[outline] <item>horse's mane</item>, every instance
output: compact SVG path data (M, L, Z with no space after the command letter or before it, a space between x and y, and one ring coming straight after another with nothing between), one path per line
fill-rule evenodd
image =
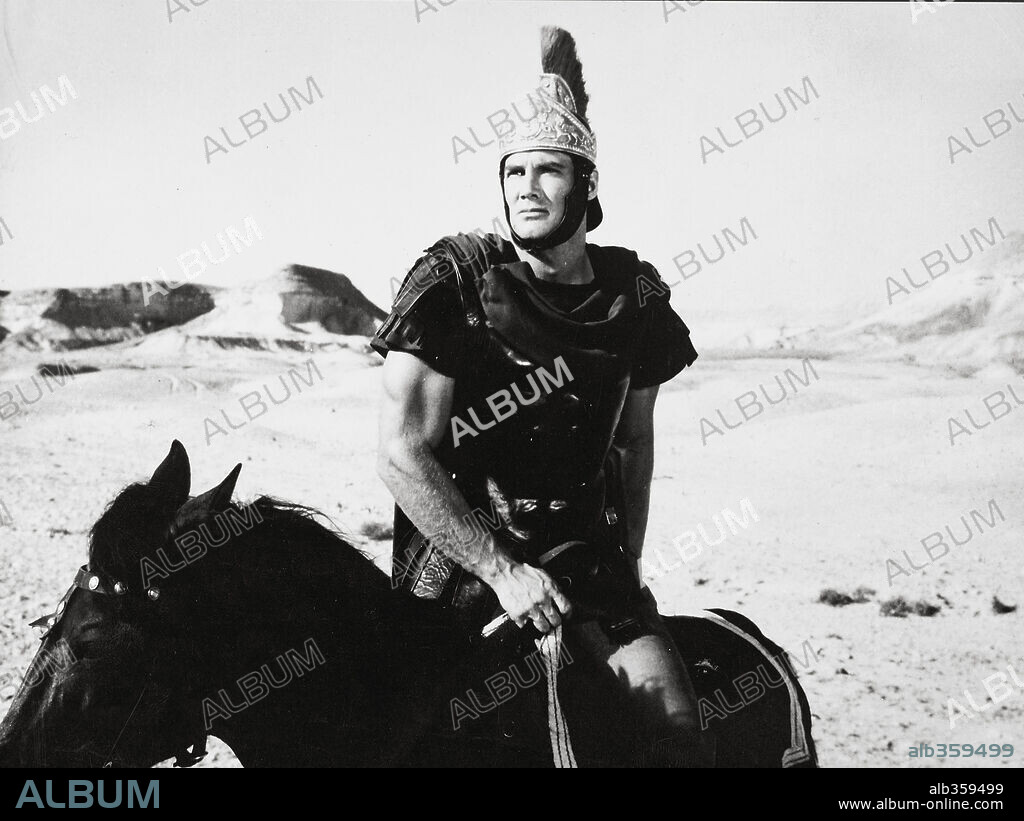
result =
M161 491L146 484L137 483L128 486L114 499L92 528L90 535L90 567L113 578L120 579L136 578L143 557L153 557L157 548L174 544L168 537L168 529L175 512L168 509ZM347 571L370 570L383 582L384 578L367 555L348 542L340 532L327 528L317 518L328 518L317 509L262 495L247 506L258 514L258 523L231 540L237 546L248 548L256 541L277 548L299 550L311 558L313 553L328 554L332 562L341 562ZM215 514L211 514L188 525L190 530L213 521ZM243 508L233 504L232 508L238 513ZM221 533L217 524L210 527Z
M155 547L163 543L170 513L160 493L146 484L136 483L125 488L110 504L91 529L90 536L89 561L92 569L116 578L127 577L137 567L143 556L150 555Z

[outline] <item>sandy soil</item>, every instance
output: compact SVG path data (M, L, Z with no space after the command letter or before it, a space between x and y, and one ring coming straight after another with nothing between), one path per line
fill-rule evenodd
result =
M717 421L716 409L737 424L736 397L790 369L804 372L794 359L717 360L706 357L661 390L657 418L658 433L648 550L660 549L670 571L648 565L649 580L666 614L712 606L739 609L793 654L815 716L814 732L823 766L949 766L953 763L908 758L908 747L919 742L1011 743L1022 747L1003 767L1024 762L1024 691L1010 683L1012 695L993 705L981 680L1012 666L1024 681L1021 611L996 615L991 600L1022 604L1024 507L1019 491L1024 442L1024 406L950 446L946 419L968 407L976 420L985 419L982 398L1010 382L1024 398L1024 379L1009 369L990 368L968 377L901 364L834 360L814 362L819 377L782 404L702 444L699 418ZM177 437L192 456L194 492L216 484L237 461L244 464L236 498L245 499L264 492L319 507L385 566L387 545L357 535L365 524L390 520L391 500L373 470L380 371L355 350L314 355L323 379L243 428L205 440L204 418L242 418L237 398L309 358L303 354L202 350L147 359L121 347L68 354L67 360L98 365L0 424L0 497L11 518L0 530L0 676L22 673L38 644L26 622L51 610L86 557L87 531L122 485L147 477ZM738 514L746 498L759 519L687 562L680 561L672 540L702 524L712 541L718 534L712 518L726 507ZM960 517L973 509L987 515L993 498L1006 518L930 564L919 540L948 525L961 534ZM52 354L4 364L0 392L21 383L30 397L33 364L60 359ZM933 617L881 615L880 602L898 595L942 607ZM878 591L864 603L835 608L817 600L825 587L847 592L863 586ZM947 700L963 697L966 688L984 712L949 726ZM922 569L888 580L885 561L892 557L909 570L903 551ZM228 749L215 743L209 766L237 765ZM6 711L12 693L0 689L0 712ZM991 759L972 759L966 766L997 766Z

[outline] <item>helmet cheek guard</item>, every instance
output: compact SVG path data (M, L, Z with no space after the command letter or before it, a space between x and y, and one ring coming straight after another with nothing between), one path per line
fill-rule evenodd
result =
M562 219L554 229L543 237L531 239L520 237L512 225L509 206L504 194L504 187L502 183L502 194L505 217L515 244L527 251L550 249L564 243L574 235L585 217L587 221L586 230L592 230L598 226L603 218L603 212L597 198L588 201L588 192L590 176L596 166L588 160L575 154L569 154L573 164L573 185L566 197ZM501 159L499 170L499 182L503 181L506 156Z

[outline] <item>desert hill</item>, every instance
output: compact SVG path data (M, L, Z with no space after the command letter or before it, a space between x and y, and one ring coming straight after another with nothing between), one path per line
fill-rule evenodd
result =
M367 351L366 339L387 315L355 287L345 275L303 265L291 265L260 280L227 288L188 282L176 288L154 290L153 283L127 283L100 288L40 289L0 294L0 353L66 351L117 344L138 359L175 357L183 353L242 348L260 351ZM707 352L716 358L834 356L947 366L970 373L1000 362L1024 372L1024 233L1010 232L997 244L979 251L967 262L932 280L919 266L909 272L919 287L908 286L901 271L888 272L905 290L891 293L891 303L856 320L797 326L754 327L744 323L718 323L719 343ZM885 291L885 273L879 273L879 289Z
M908 360L931 364L948 364L979 369L995 362L1003 362L1024 371L1024 233L1012 232L998 245L961 267L953 267L950 272L914 290L901 281L910 293L895 293L890 304L865 319L852 322L820 338L830 347L846 352L862 351L866 354L897 353ZM921 270L911 274L921 283Z
M890 272L895 283L884 307L863 317L832 325L824 324L814 327L752 328L736 334L730 343L720 347L732 357L771 354L794 356L806 353L946 366L971 372L999 362L1024 372L1024 232L1011 232L995 246L976 252L962 265L951 264L949 271L932 280L921 266L907 269L918 287L911 286L901 271ZM879 291L886 291L885 274L879 274Z
M370 336L387 314L362 294L345 275L303 265L292 265L258 282L227 288L187 282L175 288L155 287L153 283L133 282L98 288L36 289L17 292L0 292L0 351L68 351L129 341L155 352L206 345L274 350L282 347L303 350L350 346L341 336Z
M2 347L7 350L15 347L35 351L63 351L114 343L168 327L182 324L214 308L212 289L187 284L145 305L143 293L143 283L135 282L96 288L54 289L34 289L0 294L0 319Z
M250 284L222 290L218 295L215 308L178 329L189 344L212 344L222 348L240 347L268 350L291 348L302 350L329 349L348 346L340 337L352 336L367 337L373 334L387 314L359 291L347 277L326 270L299 265L292 265L279 272Z

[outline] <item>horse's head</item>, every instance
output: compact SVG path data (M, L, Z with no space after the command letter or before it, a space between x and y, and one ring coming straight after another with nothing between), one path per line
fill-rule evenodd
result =
M184 751L193 744L199 753L206 735L195 701L195 643L199 638L191 629L199 603L191 565L206 552L188 528L228 508L240 465L216 488L190 499L190 465L185 449L177 440L147 483L133 484L121 491L92 529L89 565L81 570L54 614L41 621L46 635L0 729L0 766L149 766L177 754L183 763L194 763Z
M207 733L225 740L245 766L338 766L396 761L415 724L424 722L423 693L437 691L459 642L446 615L416 597L395 594L387 578L366 556L317 521L313 510L264 497L243 508L230 503L240 465L213 489L190 499L190 466L184 447L177 441L148 482L127 486L92 527L89 560L53 614L38 621L47 635L0 728L0 766L150 766L175 755L187 765L203 752Z

